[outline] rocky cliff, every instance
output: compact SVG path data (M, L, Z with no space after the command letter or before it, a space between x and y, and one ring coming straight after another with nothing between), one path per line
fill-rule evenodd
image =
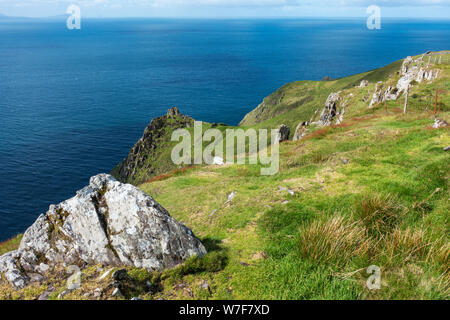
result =
M170 158L170 152L171 148L174 144L170 141L172 132L177 129L184 128L188 128L193 126L194 119L180 113L177 107L170 108L167 114L160 117L154 118L146 128L143 135L131 149L127 157L112 170L111 174L120 181L128 183L137 184L145 181L154 176L167 172L175 167Z

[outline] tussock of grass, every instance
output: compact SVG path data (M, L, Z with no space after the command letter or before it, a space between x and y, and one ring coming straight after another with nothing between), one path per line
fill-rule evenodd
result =
M209 253L202 258L194 257L172 270L150 273L141 269L126 268L134 282L144 284L149 279L155 286L157 293L141 293L140 298L148 299L450 299L450 233L448 185L450 168L448 153L442 149L450 144L449 128L431 129L434 119L431 109L435 91L439 86L450 90L449 65L439 65L443 72L434 83L423 82L412 87L408 113L403 115L403 99L387 102L387 113L382 105L369 111L367 108L377 80L393 87L400 76L395 73L400 66L398 62L385 68L347 78L324 82L299 82L288 85L265 101L266 109L260 108L260 118L253 112L245 127L271 129L283 123L291 127L291 135L299 122L309 121L316 110L321 110L329 93L342 90L341 95L348 101L343 123L325 128L310 125L310 135L299 141L280 143L280 172L273 176L260 176L261 165L200 166L173 171L150 180L139 188L151 195L169 211L172 216L192 229L205 245ZM0 287L0 299L35 298L46 286L17 291ZM366 269L371 264L381 268L381 290L368 290ZM99 271L94 274L83 276L83 289L65 297L87 299L81 292L94 292ZM450 95L441 95L438 117L449 122ZM20 240L16 239L0 245L0 252L16 249ZM65 289L65 281L59 281L50 297L54 298ZM362 79L369 79L369 86L365 88L356 87ZM228 195L237 190L236 198L225 206ZM294 194L279 190L279 186L293 190ZM199 286L207 280L210 288L206 290ZM138 180L147 181L143 174Z
M392 230L401 218L404 211L404 208L393 195L384 195L376 194L364 194L360 200L356 202L356 215L364 224L371 235L378 236L382 236Z
M388 263L392 265L399 262L404 263L410 261L425 261L433 260L447 266L443 268L448 270L449 256L449 245L441 239L434 240L422 229L414 229L409 227L403 230L397 227L386 239L383 244L381 253L388 257Z
M346 264L355 257L366 257L370 252L372 245L371 239L367 237L367 232L365 228L357 222L351 222L340 216L336 216L326 220L317 220L309 225L300 228L297 242L298 244L298 251L301 256L321 264L327 264L332 263L336 266L342 266Z

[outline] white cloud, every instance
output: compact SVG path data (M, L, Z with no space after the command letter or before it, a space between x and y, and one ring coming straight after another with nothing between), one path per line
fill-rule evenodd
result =
M71 3L88 6L92 5L96 5L147 6L213 6L240 7L273 7L296 6L311 6L318 7L322 6L345 7L366 7L373 4L383 6L450 6L450 0L22 0L21 3L38 4L51 4L55 5L67 3ZM0 0L0 4L10 4L17 3L17 0Z
M78 4L82 9L83 13L89 16L191 16L199 15L204 16L219 16L227 14L231 16L274 16L278 14L325 16L353 16L363 14L369 5L380 5L385 13L389 13L393 16L402 16L406 14L417 17L424 16L434 17L439 16L448 18L450 14L450 0L19 0L0 0L0 12L12 15L39 16L58 15L70 4Z

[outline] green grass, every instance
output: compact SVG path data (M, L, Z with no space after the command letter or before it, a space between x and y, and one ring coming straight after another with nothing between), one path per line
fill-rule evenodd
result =
M284 122L294 128L296 124L309 119L316 108L321 110L330 91L341 90L348 103L343 124L324 128L311 126L308 134L303 140L283 142L280 146L280 172L273 176L260 176L261 165L199 166L162 175L138 187L151 195L179 221L190 227L206 246L209 253L203 258L194 257L175 269L151 274L131 268L129 272L138 284L150 278L157 288L153 293L140 293L146 299L450 299L450 253L449 154L442 149L450 144L449 128L431 129L434 117L427 102L438 87L450 89L448 65L441 65L442 75L433 83L423 83L412 88L408 113L403 115L403 98L387 103L388 112L382 106L369 110L362 98L373 93L375 82L383 79L389 84L397 82L399 62L364 74L326 82L300 82L287 85L266 100L267 105L277 105L277 110L269 109L260 114L269 118L257 123L249 118L243 128L273 128ZM381 290L369 290L366 284L370 264L381 267ZM449 121L450 95L441 95L439 117ZM1 253L14 248L19 244L17 239L0 246ZM371 82L367 88L356 88L362 78ZM85 290L92 290L97 283L88 279ZM230 204L224 204L232 191L238 192ZM10 293L12 297L30 297L41 289L36 289L32 295ZM210 284L207 291L200 285L206 281ZM291 195L282 188L292 189L296 194ZM82 298L80 294L70 297Z
M20 242L22 238L22 234L20 234L13 238L0 244L0 255L2 255L8 252L18 249Z
M425 112L413 112L406 115L391 113L387 115L381 110L370 117L357 121L351 121L351 125L327 129L324 134L297 142L288 142L281 145L281 172L275 176L264 177L258 175L258 166L207 167L165 180L142 185L143 190L150 193L158 189L156 199L178 219L184 222L201 237L214 237L226 250L227 262L223 270L182 279L189 285L206 276L211 277L216 287L209 298L245 299L448 299L448 240L449 230L448 175L450 163L443 147L450 144L448 129L428 129L433 119ZM364 283L367 279L366 268L372 264L382 267L382 290L369 292ZM189 181L189 194L175 196L177 188ZM237 194L231 205L224 205L227 195L236 189ZM294 196L278 190L278 186L288 187L296 191ZM349 159L349 164L343 165L341 158ZM170 295L171 288L160 295ZM261 252L265 253L266 258L260 258Z

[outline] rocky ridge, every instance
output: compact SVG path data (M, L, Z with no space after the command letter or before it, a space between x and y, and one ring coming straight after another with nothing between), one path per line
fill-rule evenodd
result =
M138 184L156 175L164 173L175 167L170 158L170 154L166 154L165 152L170 144L171 134L174 130L182 128L188 128L192 127L194 123L194 119L181 113L177 107L170 108L166 115L152 119L150 123L145 129L143 135L131 149L127 157L112 170L111 174L120 181L129 183Z

